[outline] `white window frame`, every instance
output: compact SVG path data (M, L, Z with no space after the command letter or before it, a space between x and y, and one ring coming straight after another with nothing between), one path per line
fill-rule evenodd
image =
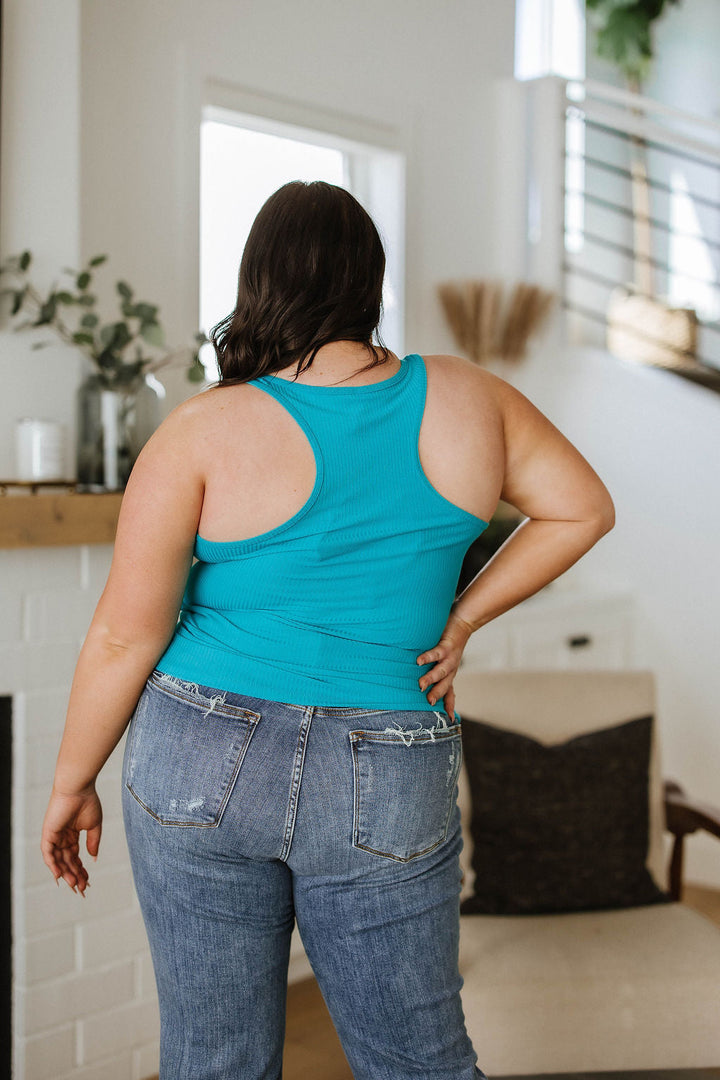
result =
M260 94L223 81L208 79L203 84L200 120L234 124L246 128L340 150L345 158L344 185L362 204L372 217L378 229L386 254L386 280L383 300L384 311L379 331L386 345L400 356L404 355L405 295L404 291L406 234L405 225L406 156L400 130L339 113L334 113L296 101Z

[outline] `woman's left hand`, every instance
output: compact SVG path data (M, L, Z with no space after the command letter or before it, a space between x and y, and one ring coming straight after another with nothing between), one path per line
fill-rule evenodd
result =
M427 697L431 706L442 698L446 713L453 719L455 708L455 697L453 681L459 667L463 651L474 628L451 612L440 640L435 647L419 655L416 662L420 664L435 662L434 666L419 679L419 686L423 692L428 691Z
M95 858L98 852L102 826L102 808L98 796L93 785L82 792L71 794L63 793L53 789L42 827L41 850L44 861L58 883L61 877L66 881L70 888L84 896L89 876L80 858L79 837L81 831L86 830L86 843L88 854Z

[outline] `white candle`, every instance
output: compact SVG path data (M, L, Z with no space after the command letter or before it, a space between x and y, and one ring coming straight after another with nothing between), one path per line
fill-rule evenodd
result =
M31 418L22 418L16 422L16 466L18 479L27 481L38 480L62 480L64 471L64 427L62 423L48 420Z

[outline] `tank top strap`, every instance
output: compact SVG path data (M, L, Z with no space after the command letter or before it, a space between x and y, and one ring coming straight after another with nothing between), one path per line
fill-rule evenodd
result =
M390 378L361 386L322 386L296 382L270 374L249 381L274 397L294 416L310 440L319 444L330 452L334 446L344 458L350 452L372 454L383 439L394 439L396 448L408 436L417 438L424 408L426 381L424 362L420 354L409 354L401 359L401 368ZM354 439L351 449L347 439Z

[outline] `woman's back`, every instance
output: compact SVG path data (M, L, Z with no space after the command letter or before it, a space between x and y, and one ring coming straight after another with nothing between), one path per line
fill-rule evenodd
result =
M198 533L207 540L224 541L253 537L286 521L304 505L312 492L316 475L315 457L305 432L280 403L250 384L211 389L191 400L201 409L206 431L201 445L187 448L192 453L199 454L206 485ZM449 501L488 522L493 515L502 489L505 453L501 409L488 374L468 361L451 355L423 356L427 377L427 396L418 440L419 459L430 484ZM374 378L376 383L351 381L326 389L330 394L339 388L378 385L392 378L400 366L398 361L363 373L363 379ZM378 482L382 482L384 461L376 462Z
M201 454L205 488L194 553L199 561L191 569L176 634L157 664L158 671L200 683L281 700L342 706L362 702L380 708L432 708L418 687L417 653L440 635L453 599L467 546L487 527L503 482L503 436L499 408L467 362L458 359L408 354L384 379L335 385L270 375L200 396L200 440L189 451Z

